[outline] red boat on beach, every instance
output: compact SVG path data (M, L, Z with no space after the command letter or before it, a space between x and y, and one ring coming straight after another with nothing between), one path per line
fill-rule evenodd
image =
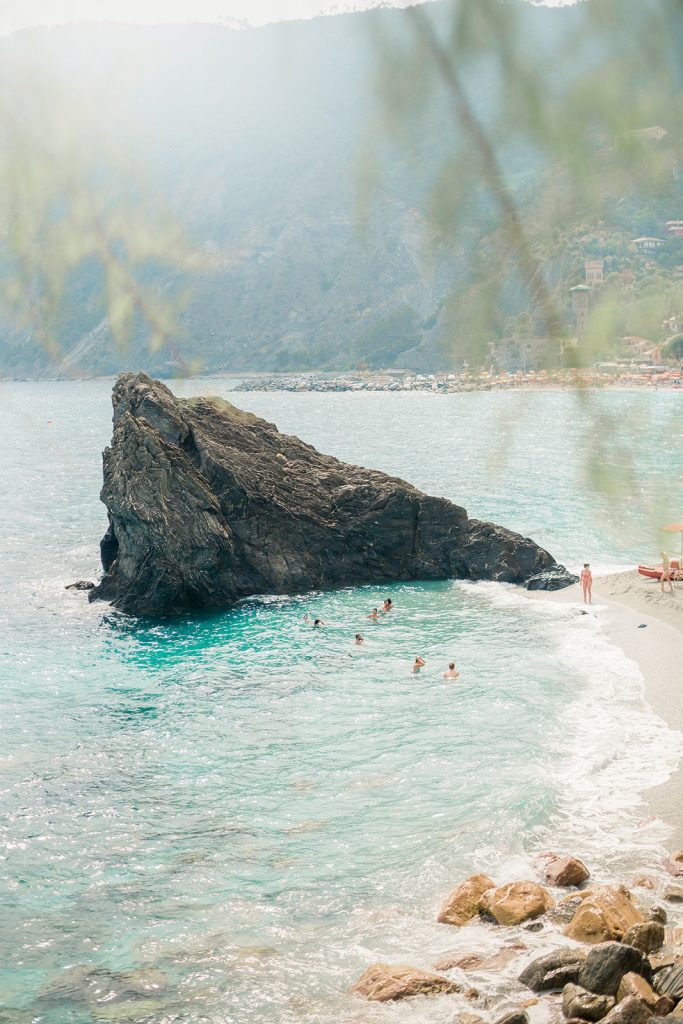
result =
M639 564L638 569L639 574L649 578L660 580L662 573L662 567L651 567ZM670 567L672 579L677 580L683 578L683 573L680 568L678 561L672 560Z

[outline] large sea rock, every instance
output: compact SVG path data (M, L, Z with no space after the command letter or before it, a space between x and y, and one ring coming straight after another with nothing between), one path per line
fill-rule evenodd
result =
M245 596L269 593L291 593L352 583L454 578L520 583L557 565L551 555L531 540L496 525L468 518L467 511L443 498L428 496L404 481L323 455L297 438L279 433L275 426L216 398L177 399L165 385L141 373L120 375L113 389L114 429L111 445L104 452L104 484L100 495L108 510L110 524L101 545L104 579L89 593L90 599L104 599L130 614L167 615L194 609L225 608Z

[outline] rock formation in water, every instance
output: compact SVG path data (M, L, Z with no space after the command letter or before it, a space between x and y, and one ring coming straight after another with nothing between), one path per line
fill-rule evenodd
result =
M443 498L428 496L403 481L380 472L345 464L280 431L273 425L216 398L176 399L165 385L141 373L120 375L113 390L114 436L104 455L104 483L101 495L109 514L109 528L100 545L105 576L88 597L106 600L129 614L166 615L193 609L223 608L248 595L303 592L310 589L361 583L454 578L521 582L556 565L550 554L530 540L493 524L470 519L466 511Z

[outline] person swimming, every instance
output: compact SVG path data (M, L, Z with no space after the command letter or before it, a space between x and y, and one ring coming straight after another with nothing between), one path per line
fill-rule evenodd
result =
M317 628L325 625L324 621L320 618L316 618L313 624L313 628Z
M355 644L357 645L361 645L364 643L364 639L361 634L357 633L356 632L355 639Z
M412 669L413 674L416 674L420 672L421 668L425 666L426 662L421 656L417 656L413 664Z
M370 614L366 616L368 619L376 622L378 619L378 610L375 606Z
M442 674L443 679L455 679L459 678L460 673L456 669L454 662L450 662L447 671Z
M386 613L392 610L393 606L392 598L387 598L384 602L382 609L382 613Z

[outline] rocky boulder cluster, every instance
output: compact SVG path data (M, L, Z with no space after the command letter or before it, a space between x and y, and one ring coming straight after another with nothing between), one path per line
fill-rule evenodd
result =
M538 856L537 867L543 882L521 880L497 886L487 874L475 874L462 881L448 896L438 912L437 921L447 927L461 929L475 921L506 928L518 926L531 932L548 926L563 944L528 962L518 975L519 991L507 993L517 997L518 1007L498 1019L495 1024L529 1024L528 1009L543 1000L549 1004L555 1021L564 1017L568 1024L603 1021L607 1024L656 1024L661 1017L683 1018L683 928L666 928L667 910L655 901L641 904L624 885L597 885L588 888L589 870L580 859L547 853ZM507 942L497 953L486 956L463 952L441 956L433 965L433 972L406 965L372 964L350 991L369 1000L384 1002L420 995L457 995L482 1008L490 1006L487 996L460 980L465 972L501 969L528 949L524 942ZM671 856L665 865L671 874L683 876L683 850ZM647 875L634 879L634 888L655 890L658 882ZM475 1012L463 1012L459 1018L467 1024L484 1024ZM677 902L671 884L660 893L666 901Z

